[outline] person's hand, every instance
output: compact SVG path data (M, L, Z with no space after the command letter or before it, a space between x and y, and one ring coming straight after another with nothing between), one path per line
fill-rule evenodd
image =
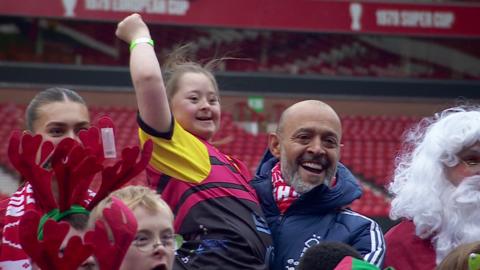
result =
M144 22L139 14L135 13L130 15L122 20L122 21L118 23L115 35L120 39L124 41L129 44L134 40L138 38L150 38L150 34L149 30L147 26Z

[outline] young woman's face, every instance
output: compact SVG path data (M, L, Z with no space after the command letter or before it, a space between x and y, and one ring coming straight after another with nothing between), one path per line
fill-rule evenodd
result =
M33 132L36 134L40 134L47 140L52 141L55 145L61 140L68 137L73 139L78 140L78 133L82 130L88 129L90 125L89 113L87 107L83 104L77 102L65 101L54 102L43 105L38 108L38 119L35 120L33 124Z
M173 225L173 217L163 210L155 211L149 211L140 206L134 209L133 212L137 220L138 226L136 235L125 256L122 264L119 270L150 270L154 269L163 270L171 270L173 266L174 255L175 251L171 241L174 234Z
M189 72L182 75L178 82L178 90L172 98L171 103L172 112L175 118L184 129L197 136L205 140L210 140L219 127L221 112L218 93L211 81L205 74Z

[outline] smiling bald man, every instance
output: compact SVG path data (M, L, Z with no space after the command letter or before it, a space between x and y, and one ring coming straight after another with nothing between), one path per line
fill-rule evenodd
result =
M275 253L270 269L295 269L300 259L308 248L323 241L338 241L352 246L363 256L364 260L381 267L385 251L385 245L382 231L376 222L347 208L352 202L360 197L362 192L355 178L347 168L339 163L342 132L341 122L336 112L326 103L315 100L306 100L295 104L286 109L281 116L276 132L269 135L269 145L268 150L259 167L256 176L250 183L255 188L272 233Z

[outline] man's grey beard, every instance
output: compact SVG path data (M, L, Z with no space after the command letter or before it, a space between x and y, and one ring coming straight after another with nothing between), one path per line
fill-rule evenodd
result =
M283 151L280 159L282 176L285 182L295 190L299 194L303 194L308 192L314 188L319 185L313 185L302 181L301 177L298 171L299 167L300 166L296 166L297 170L292 172L293 168L290 168L287 159L284 155L285 151ZM322 182L322 183L330 187L331 182L334 175L328 169Z
M439 232L431 239L436 251L436 260L438 265L446 255L459 245L474 242L480 240L480 176L473 176L463 180L458 187L449 187L452 191L446 190L445 195L442 201L444 202L443 209L443 214Z

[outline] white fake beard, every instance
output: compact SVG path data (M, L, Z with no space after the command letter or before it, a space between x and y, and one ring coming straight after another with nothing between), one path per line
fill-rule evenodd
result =
M458 187L449 187L445 195L443 199L443 212L442 223L440 227L440 231L431 239L436 252L436 261L437 265L454 249L460 245L473 242L480 240L480 176L473 176L464 179Z

